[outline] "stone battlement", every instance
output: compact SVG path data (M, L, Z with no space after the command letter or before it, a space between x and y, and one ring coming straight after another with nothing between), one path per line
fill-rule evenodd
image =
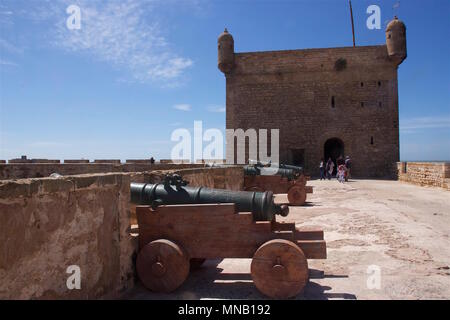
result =
M398 176L398 180L415 184L423 186L432 186L441 187L446 189L450 189L450 162L397 162Z
M203 164L196 164L184 163L180 164L168 163L157 163L151 164L150 162L133 160L132 162L121 163L116 161L105 161L95 160L98 162L84 162L87 160L73 160L69 162L65 159L64 163L54 162L42 163L38 162L30 163L0 163L0 180L13 179L36 178L48 177L53 173L57 173L64 176L69 175L116 172L140 172L154 170L165 170L191 168L200 168L206 166Z

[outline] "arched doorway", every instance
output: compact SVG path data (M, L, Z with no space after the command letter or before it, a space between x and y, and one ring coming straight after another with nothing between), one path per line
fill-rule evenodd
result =
M333 173L334 175L337 171L336 161L340 156L344 157L344 145L343 141L337 138L330 138L325 142L324 147L324 161L326 162L330 158L331 158L335 165Z

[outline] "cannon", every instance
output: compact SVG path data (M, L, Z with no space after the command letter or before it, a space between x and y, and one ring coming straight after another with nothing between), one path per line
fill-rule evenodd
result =
M302 174L303 174L303 168L299 166L292 165L280 163L265 162L257 160L249 160L249 165L257 167L273 168L274 170L278 168L279 169L288 169L293 171L286 171L288 172L292 172L296 175L298 176ZM284 171L280 171L280 173L282 172Z
M244 173L245 175L254 176L271 176L275 175L278 176L285 177L289 180L292 180L298 177L300 174L296 171L292 169L284 168L268 167L253 165L247 165L249 166L244 166Z
M272 164L272 166L286 169L290 169L298 173L299 174L303 174L303 167L291 165L285 164Z
M307 177L303 173L303 168L297 166L284 164L276 165L269 162L263 163L259 161L249 160L250 165L244 167L244 190L249 191L267 191L269 190L276 194L287 194L287 203L291 205L303 205L306 200L306 194L314 192L311 186L306 186Z
M136 261L136 271L144 286L153 291L169 293L181 286L187 278L192 267L192 262L208 259L235 258L252 258L251 267L251 276L256 287L264 294L273 298L290 298L301 292L309 279L308 263L307 259L326 259L326 244L323 237L323 231L315 228L297 228L294 223L277 222L276 217L286 213L283 208L273 204L271 193L257 192L234 191L215 189L190 187L178 177L169 177L161 184L131 184L131 200L140 203L136 208L139 230L139 249ZM267 204L270 209L263 209Z
M236 191L206 188L204 187L189 187L185 181L178 175L173 175L165 178L164 183L158 184L131 183L130 187L131 199L131 203L138 204L145 204L155 206L165 204L196 204L219 203L234 203L238 212L251 212L255 221L272 221L275 215L287 216L289 210L286 205L275 205L272 191L259 192L251 191Z

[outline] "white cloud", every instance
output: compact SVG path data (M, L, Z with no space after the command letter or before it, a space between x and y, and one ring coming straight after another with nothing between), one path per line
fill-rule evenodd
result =
M0 65L11 66L16 67L14 66L18 66L19 65L15 63L7 60L5 60L1 58L0 59Z
M224 113L226 110L225 106L215 105L210 105L212 106L208 106L207 110L210 112L220 113Z
M191 111L191 105L187 104L176 104L178 105L174 105L173 108L177 110L184 111Z
M12 19L14 12L11 10L5 5L0 3L0 24L3 26L8 25L12 25Z
M0 51L6 51L13 54L22 54L24 50L2 38L0 38Z
M179 79L187 69L193 65L193 61L174 52L173 48L165 38L164 33L168 27L158 22L161 18L157 11L157 1L145 0L103 1L79 0L74 3L81 8L81 30L69 30L66 25L66 21L69 16L65 10L68 5L72 4L73 0L61 0L57 2L46 2L36 19L42 21L49 19L54 20L55 26L51 34L52 44L68 51L92 55L97 59L111 64L118 68L127 70L131 75L133 79L142 82L154 82L168 86L173 86L180 83Z
M400 122L400 130L405 133L409 133L421 129L449 128L450 128L450 116L442 116L440 117L421 117L402 120Z
M189 67L193 64L192 60L184 58L174 58L169 60L164 64L155 66L148 71L149 76L154 78L158 78L169 79L178 77L184 69Z

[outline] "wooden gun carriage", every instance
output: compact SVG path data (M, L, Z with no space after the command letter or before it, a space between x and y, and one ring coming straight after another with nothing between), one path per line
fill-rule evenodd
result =
M244 190L249 191L271 191L275 194L287 194L288 202L291 205L304 205L307 197L307 193L313 193L313 186L306 186L307 177L302 174L299 177L291 179L278 175L244 175Z
M287 298L295 296L302 291L308 281L309 275L307 259L326 259L326 246L322 230L297 228L294 223L277 222L274 214L287 215L284 209L274 204L271 192L248 192L240 191L234 192L227 190L178 187L157 185L132 184L132 202L134 194L134 203L146 203L159 197L163 204L153 205L137 205L136 210L139 228L139 250L136 262L138 276L146 287L155 292L170 292L178 288L188 277L192 261L201 261L205 259L228 258L252 258L251 267L251 276L256 287L264 294L273 298ZM204 203L224 199L220 192L228 192L226 199L238 199L237 203ZM186 203L187 196L199 203ZM252 209L249 211L239 211L243 208ZM170 200L178 204L167 204ZM251 199L251 203L246 203L247 199Z

